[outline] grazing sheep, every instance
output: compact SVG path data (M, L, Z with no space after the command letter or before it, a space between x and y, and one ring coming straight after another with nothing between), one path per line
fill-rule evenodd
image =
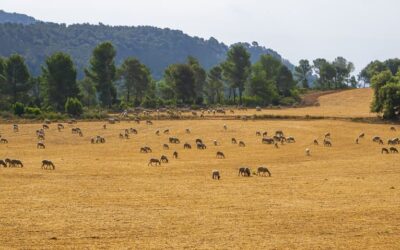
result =
M319 145L318 140L316 139L314 139L314 143L313 141L314 145Z
M168 159L167 156L163 155L162 155L160 159L160 161L164 163L168 163Z
M389 154L389 150L386 148L382 148L381 153L383 154L384 153Z
M203 150L207 148L205 144L203 143L197 143L197 149L199 149Z
M171 130L168 129L164 130L163 134L164 133L165 134L169 134L170 131Z
M251 176L251 172L250 168L246 167L241 167L240 169L239 167L239 172L238 176L242 176L249 177Z
M146 147L142 147L140 150L140 153L151 153L152 151L150 147L144 146Z
M160 131L158 130L154 133L158 136L160 135Z
M22 169L23 165L22 162L19 160L15 160L5 159L5 161L8 165L10 167L21 167Z
M37 148L40 149L45 149L45 144L41 142L38 142L37 144Z
M167 144L163 144L163 148L164 150L168 150L169 149L169 145Z
M392 131L396 131L396 128L395 127L391 127L390 130Z
M307 156L310 156L310 149L308 148L307 147L305 151Z
M146 123L148 125L153 125L153 122L149 120L147 120Z
M326 133L325 136L325 138L330 138L331 136L331 134L330 133Z
M324 146L327 147L331 147L332 145L331 141L327 140L324 140Z
M195 140L196 144L202 144L204 142L200 139L197 139Z
M37 136L38 140L42 140L41 141L45 140L45 136L41 134L40 134Z
M8 144L8 140L4 138L1 138L0 141L0 143L4 144Z
M184 145L184 149L191 149L192 148L190 144L189 143L185 143Z
M5 161L1 160L0 161L0 165L4 167L5 169L7 166L7 165Z
M257 170L257 175L260 176L265 176L266 174L267 172L270 178L271 176L271 174L267 167L259 167Z
M397 149L394 147L390 147L390 152L393 153L399 153Z
M220 159L224 158L222 159L225 159L225 156L223 152L219 151L216 153L216 158Z
M283 131L279 130L275 132L275 136L280 137L284 137L284 135Z
M149 165L153 166L154 163L156 165L154 166L160 165L161 167L161 163L159 159L158 159L153 158L149 160L148 166L151 166Z
M42 164L41 168L44 169L50 169L55 170L55 166L52 161L47 160L43 160L42 163Z
M384 143L382 139L380 139L379 142L380 145L384 145Z
M219 180L221 176L220 177L220 172L217 170L213 170L212 173L212 179L215 179Z
M43 126L43 129L49 129L49 126L45 124L41 125Z
M125 138L124 137L124 136L121 132L119 135L120 140L121 139Z
M107 125L105 124L103 124L103 129L107 129Z
M360 138L364 138L365 137L365 133L361 133L358 137Z
M190 134L191 133L190 129L186 128L188 129L185 130L187 134Z
M270 138L263 138L262 141L263 144L274 144L275 143L274 139Z
M214 146L218 146L218 141L216 140L213 141Z
M279 148L278 143L275 142L274 146L276 147L274 148Z
M130 133L134 134L138 134L138 131L136 129L132 128L130 128Z
M256 134L256 136L261 136L261 132L257 131Z
M382 139L378 136L374 136L372 139L373 142L378 142Z
M178 157L178 152L176 151L174 151L173 156L173 158L177 159Z
M294 137L290 136L286 138L285 138L288 144L289 143L295 143L296 142Z
M175 144L179 144L180 142L180 140L179 139L174 137L170 137L169 140L169 142Z
M227 129L227 125L225 124L224 123L223 127L226 132Z
M242 141L239 142L239 147L245 147L245 143Z
M355 143L358 144L359 144L359 138L356 138Z
M266 137L268 134L268 132L266 131L261 135L264 137Z
M232 138L231 140L232 144L237 144L237 142L235 138Z
M16 124L14 124L13 127L13 131L15 132L19 132L19 126Z

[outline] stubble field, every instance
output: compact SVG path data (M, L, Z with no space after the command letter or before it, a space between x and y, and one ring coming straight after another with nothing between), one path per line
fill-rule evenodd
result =
M108 126L104 131L102 122L79 122L75 125L83 130L83 137L71 134L72 125L66 125L65 130L59 133L54 123L46 133L46 150L37 149L35 132L41 124L20 124L20 132L13 134L11 124L0 124L1 135L10 142L0 145L0 157L21 159L25 168L0 168L0 247L23 249L70 248L195 249L313 249L317 248L340 249L400 249L400 154L381 155L380 151L382 147L372 142L372 136L379 135L385 139L399 136L399 132L390 131L389 125L377 125L335 120L301 121L297 120L253 121L219 120L184 120L180 121L154 121L154 125L123 122ZM261 138L255 135L256 130L272 134L277 130L283 130L287 136L294 136L297 143L275 146L261 144ZM254 171L261 165L267 166L272 173L272 177L238 177L238 167L247 166ZM156 167L147 166L148 160L165 154L171 162ZM321 144L325 132L331 132L332 148L312 145L317 137ZM182 142L165 151L162 146L170 136L177 136ZM127 139L118 139L118 134L127 128L136 128L139 133ZM52 160L56 166L55 171L40 169L42 159ZM106 144L90 144L90 138L99 135L106 137ZM207 146L206 150L196 150L194 141L200 137ZM211 180L212 169L221 170L221 180ZM231 143L232 137L246 142L244 149ZM170 135L155 136L156 129L170 129ZM139 153L140 147L148 145L154 152L147 154ZM361 132L367 134L357 146L354 141ZM222 151L227 159L216 159L216 151ZM194 149L184 150L182 145L188 141ZM174 151L179 153L179 159L171 159ZM311 149L311 156L306 156L305 148ZM185 128L191 128L191 134L185 134ZM221 144L215 147L212 140L216 140ZM222 128L225 123L228 128L227 132Z

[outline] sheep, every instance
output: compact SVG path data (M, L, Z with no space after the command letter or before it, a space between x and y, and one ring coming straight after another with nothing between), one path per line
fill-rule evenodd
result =
M239 142L239 147L245 147L245 143L242 141Z
M391 153L399 153L397 149L394 147L390 147L390 149L389 149Z
M164 163L168 163L168 158L164 155L162 155L160 159L160 161Z
M184 145L184 149L191 149L192 148L190 144L189 143L185 143Z
M237 144L237 142L235 138L232 138L231 140L232 144Z
M167 144L163 144L163 148L164 150L168 150L169 149L169 145Z
M224 124L223 127L225 131L228 129L226 124Z
M55 170L55 165L53 164L54 163L48 160L44 160L43 159L41 168L44 169L50 169Z
M389 150L386 148L382 148L381 153L382 155L384 153L389 154Z
M223 158L224 160L225 156L224 153L220 151L219 150L216 154L216 158L221 159Z
M260 176L261 176L262 173L262 177L263 175L264 177L267 172L270 178L271 177L271 173L268 169L267 167L262 167L264 166L260 167L257 169L257 175Z
M176 151L174 151L173 156L173 158L177 159L178 157L178 152Z
M159 159L151 158L149 161L148 166L151 166L149 165L153 166L154 163L156 167L157 165L161 166L161 163Z
M318 140L316 139L314 139L314 143L313 141L314 145L319 145Z
M38 142L37 144L37 148L40 149L45 149L45 144L41 142Z
M310 149L308 148L306 148L305 153L306 151L306 156L310 156Z
M238 176L242 176L249 177L251 176L251 172L250 168L246 167L241 167L240 169L239 167L239 172Z
M212 173L212 179L215 179L220 180L220 176L221 178L220 173L218 170L213 170Z

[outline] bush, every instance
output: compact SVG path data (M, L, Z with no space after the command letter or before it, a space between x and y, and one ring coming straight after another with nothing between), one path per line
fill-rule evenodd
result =
M80 116L82 113L83 115L83 107L80 101L76 98L68 98L65 104L65 110L69 115L76 116Z
M82 117L84 119L90 119L88 120L95 119L99 120L103 119L108 118L108 115L106 111L95 110L91 109L84 109L84 111Z
M293 97L285 97L283 98L279 101L280 105L287 106L292 106L297 103L296 99Z
M27 107L25 110L25 114L31 115L38 116L42 113L41 112L40 108L34 107Z
M247 107L251 107L264 106L263 100L259 97L255 96L244 96L243 98L242 96L242 101L243 105Z
M24 104L20 103L21 102L16 102L13 107L14 111L14 114L18 116L22 116L25 112L25 108Z

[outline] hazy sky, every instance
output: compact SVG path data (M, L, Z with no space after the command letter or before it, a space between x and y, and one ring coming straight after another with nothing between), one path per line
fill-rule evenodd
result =
M10 12L16 12L30 15L40 20L69 24L86 22L96 24L100 22L112 25L149 25L183 30L186 34L207 38L212 36L223 42L229 44L240 41L247 42L258 41L260 44L278 51L281 55L296 64L300 59L305 58L312 60L318 57L323 57L331 60L338 56L343 56L355 63L358 70L374 59L382 60L400 56L400 0L199 0L195 1L191 0L0 0L0 9Z

